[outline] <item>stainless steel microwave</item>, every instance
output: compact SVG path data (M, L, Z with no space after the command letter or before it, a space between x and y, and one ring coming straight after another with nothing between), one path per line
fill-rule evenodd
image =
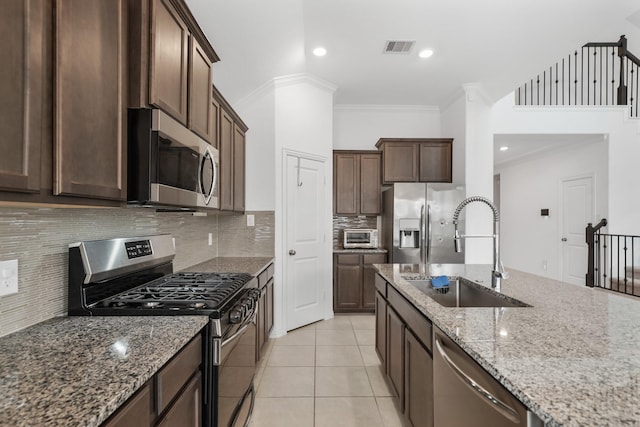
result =
M161 110L153 109L130 109L128 115L129 136L128 145L128 203L135 205L152 206L161 208L194 210L198 208L218 208L218 171L219 159L218 150Z
M343 229L343 246L345 249L364 248L378 248L378 230L374 229Z

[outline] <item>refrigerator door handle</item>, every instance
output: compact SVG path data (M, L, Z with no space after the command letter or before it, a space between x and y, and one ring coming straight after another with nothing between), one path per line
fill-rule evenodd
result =
M427 211L426 222L427 234L426 257L426 263L430 263L431 259L431 248L432 236L431 213L431 205L427 203Z
M425 258L425 205L421 205L420 218L419 228L420 248L420 263L426 263Z

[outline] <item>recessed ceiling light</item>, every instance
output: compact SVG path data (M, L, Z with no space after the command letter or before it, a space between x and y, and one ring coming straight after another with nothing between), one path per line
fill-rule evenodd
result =
M321 47L318 47L313 50L313 54L316 56L321 57L326 55L327 51L325 48Z
M506 151L510 148L507 146L502 146L498 149L501 151Z
M422 58L428 58L432 56L434 52L433 50L429 49L425 49L419 52L419 57Z

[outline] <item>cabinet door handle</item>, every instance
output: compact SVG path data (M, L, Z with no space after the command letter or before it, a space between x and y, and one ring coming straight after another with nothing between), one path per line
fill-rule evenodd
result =
M296 255L296 251L294 250L289 250L289 255L292 256Z
M444 361L453 372L469 387L479 395L505 417L516 424L520 424L520 418L517 411L493 395L474 380L457 366L444 350L438 339L436 339L435 342L437 350Z

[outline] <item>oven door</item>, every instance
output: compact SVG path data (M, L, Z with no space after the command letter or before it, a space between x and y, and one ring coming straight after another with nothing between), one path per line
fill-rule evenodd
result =
M216 427L243 427L247 425L252 412L254 396L253 389L253 382L256 366L256 337L257 303L253 314L238 328L227 337L222 339L220 355L220 364L217 371L217 412L215 416L217 420Z

